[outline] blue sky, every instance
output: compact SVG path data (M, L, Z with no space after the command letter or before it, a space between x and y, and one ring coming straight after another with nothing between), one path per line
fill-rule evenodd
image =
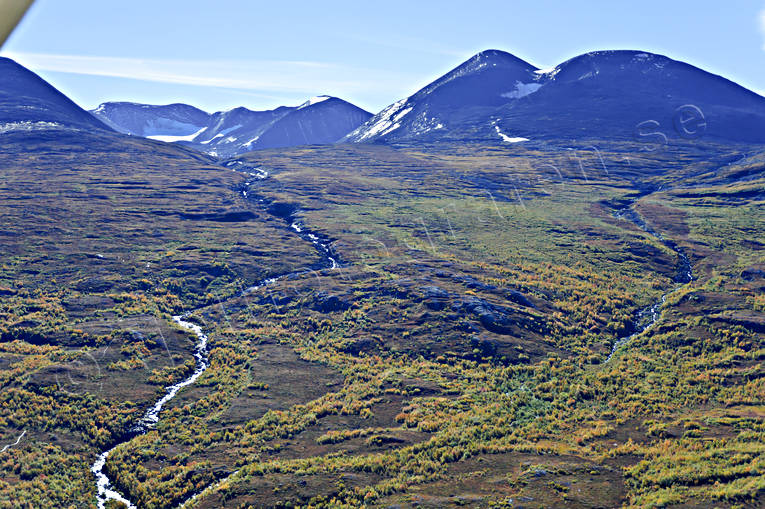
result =
M541 0L401 1L368 2L352 1L168 0L38 0L1 52L42 75L84 107L91 108L106 100L127 100L157 104L183 101L211 111L243 105L256 110L298 104L314 94L336 95L374 112L411 93L483 49L494 48L508 51L544 69L581 53L599 49L638 49L665 54L724 76L761 93L765 92L765 0L695 1L643 0L639 2L597 1L570 2Z

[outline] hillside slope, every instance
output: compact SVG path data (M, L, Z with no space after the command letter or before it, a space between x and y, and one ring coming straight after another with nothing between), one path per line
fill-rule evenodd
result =
M0 57L0 130L40 127L40 123L47 123L49 127L57 126L71 128L110 130L107 126L84 110L55 88L34 73L8 58Z

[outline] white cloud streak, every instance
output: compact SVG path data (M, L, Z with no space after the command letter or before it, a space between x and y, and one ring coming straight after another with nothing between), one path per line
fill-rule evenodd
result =
M300 93L316 93L316 91L339 96L372 91L387 92L398 89L403 79L412 79L412 77L384 70L354 68L331 63L298 61L175 60L31 53L6 53L5 55L34 70L132 79L154 82L257 91Z

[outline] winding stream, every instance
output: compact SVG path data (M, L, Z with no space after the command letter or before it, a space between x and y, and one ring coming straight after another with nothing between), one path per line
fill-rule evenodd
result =
M17 438L15 442L8 444L4 446L0 449L0 453L4 452L10 448L15 446L19 444L21 440L25 435L26 434L26 430L24 430Z
M693 268L689 258L682 248L673 241L665 238L662 234L656 231L634 210L633 206L644 194L629 202L625 207L614 211L614 217L630 221L644 231L658 240L665 246L675 252L677 256L676 273L673 279L676 284L674 288L664 294L654 303L638 312L635 322L637 330L628 336L619 339L613 344L612 349L605 363L609 363L616 351L637 337L651 329L657 322L661 316L662 310L668 297L693 280Z
M209 365L208 337L200 326L186 320L191 312L182 315L173 317L173 321L186 330L196 335L197 339L194 354L196 365L194 372L183 380L165 388L165 393L128 432L122 440L111 448L99 454L91 469L96 479L98 509L104 509L108 500L119 501L130 509L139 508L118 491L104 471L105 464L110 454L120 446L156 427L165 404L174 398L181 389L194 383L207 369ZM330 246L331 240L305 230L302 224L287 217L288 225L304 240L310 242L321 256L324 268L334 269L339 266L336 255L334 255ZM245 295L265 286L272 284L281 279L308 273L311 270L301 270L287 273L267 279L254 286L248 288L240 295ZM237 161L237 168L227 165L232 170L262 181L268 177L268 172L259 168L250 168ZM250 182L246 182L240 193L247 200ZM181 506L196 498L197 494L185 502Z
M194 383L204 372L209 365L209 352L207 346L208 338L199 325L184 320L188 315L173 316L173 321L188 331L194 333L197 337L194 355L196 363L196 368L190 376L175 384L166 387L164 396L157 401L144 415L140 421L130 429L127 438L98 456L91 469L96 478L98 509L104 509L107 500L115 500L121 502L131 509L138 509L128 499L119 493L103 470L109 454L121 445L155 427L159 420L159 415L164 405L174 397L183 388Z

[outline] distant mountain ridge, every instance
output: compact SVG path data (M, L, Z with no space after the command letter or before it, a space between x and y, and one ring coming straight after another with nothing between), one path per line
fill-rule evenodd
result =
M688 64L648 52L628 50L595 51L572 58L551 69L542 69L501 50L489 50L479 53L409 97L396 102L374 115L341 99L328 96L317 96L296 107L284 106L261 112L241 107L211 114L189 105L179 103L159 106L125 102L107 102L88 113L31 71L9 59L0 57L0 131L62 128L111 130L168 142L176 142L218 158L228 158L252 150L334 142L418 143L439 141L495 143L499 144L532 141L568 142L580 139L609 139L647 142L674 137L690 138L703 137L724 142L765 143L765 98L731 81Z
M118 132L171 142L178 142L217 157L226 158L253 150L309 144L327 144L336 142L371 117L370 113L341 99L328 96L317 96L296 107L283 106L273 110L255 111L242 107L210 114L191 106L183 104L174 104L159 106L125 102L106 102L90 112Z
M157 106L128 102L109 102L100 104L97 109L91 111L97 118L119 132L132 135L145 137L158 136L185 136L199 130L199 126L203 125L209 120L209 114L195 107L178 103L161 106Z
M508 53L497 50L489 50L480 53L408 98L393 103L343 139L349 142L407 142L437 140L493 140L500 143L533 140L590 138L641 139L653 131L681 131L674 134L686 137L701 136L736 142L765 142L765 98L726 79L685 63L652 53L629 50L596 51L575 57L551 69L542 70Z

